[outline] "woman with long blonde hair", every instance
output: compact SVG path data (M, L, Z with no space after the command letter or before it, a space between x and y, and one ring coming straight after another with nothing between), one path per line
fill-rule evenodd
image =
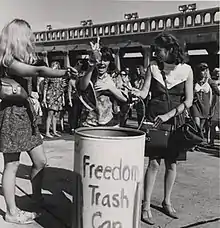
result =
M15 200L15 190L16 174L18 169L20 153L24 151L27 151L33 163L30 176L32 185L33 199L37 202L42 202L42 197L41 188L44 168L47 162L46 159L42 144L42 140L36 123L36 116L29 97L26 100L16 101L8 101L2 100L0 110L0 150L3 154L4 158L4 170L2 180L2 186L6 207L5 219L7 222L19 224L25 224L32 223L34 218L36 218L36 213L24 211L17 208ZM70 70L54 70L48 67L42 66L33 66L34 62L36 58L34 46L34 37L29 24L25 21L21 19L15 19L4 27L0 35L0 63L1 77L8 77L13 79L19 83L26 91L29 96L30 96L32 90L31 85L32 77L68 77L70 74Z

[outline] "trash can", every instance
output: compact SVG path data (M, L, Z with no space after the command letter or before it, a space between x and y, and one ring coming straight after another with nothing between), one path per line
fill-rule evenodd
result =
M141 194L143 183L144 158L145 138L145 133L141 131L127 128L99 127L85 127L76 129L75 136L74 171L76 180L75 181L73 199L74 209L74 216L72 228L99 228L103 227L116 228L139 228L140 220Z

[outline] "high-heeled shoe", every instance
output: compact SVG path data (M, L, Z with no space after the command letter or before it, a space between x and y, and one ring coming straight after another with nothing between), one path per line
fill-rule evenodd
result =
M144 203L143 202L142 209L142 213L141 220L145 223L149 225L154 225L155 223L153 220L152 213L151 215L151 210L149 208L148 209Z
M162 205L163 209L165 214L169 216L174 219L179 219L179 217L178 217L176 212L174 208L173 209L172 205L164 203L166 202L164 201L163 200Z

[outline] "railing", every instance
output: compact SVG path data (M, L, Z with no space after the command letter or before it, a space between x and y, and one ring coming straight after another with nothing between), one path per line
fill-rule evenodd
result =
M220 18L220 14L219 7L215 7L217 8L213 8L195 11L190 12L159 16L157 17L143 18L132 20L123 21L110 23L100 24L89 26L77 27L44 31L36 32L34 34L36 43L62 41L92 38L96 38L98 34L101 37L116 36L137 34L144 33L156 32L164 30L170 30L192 28L200 26L206 26L215 25L219 24Z

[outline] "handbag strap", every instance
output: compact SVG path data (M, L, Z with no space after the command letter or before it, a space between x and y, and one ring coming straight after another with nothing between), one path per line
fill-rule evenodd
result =
M158 63L158 66L162 76L165 86L166 95L167 99L168 108L170 111L171 107L171 102L167 86L166 77L162 64L163 63Z
M166 77L166 75L164 71L163 66L161 62L158 62L158 66L162 76L165 86L166 95L167 99L168 109L170 111L172 106L171 104L171 100L169 94L167 86ZM174 120L174 129L176 129L177 125L177 121L176 112L173 118ZM176 111L177 113L177 110Z

